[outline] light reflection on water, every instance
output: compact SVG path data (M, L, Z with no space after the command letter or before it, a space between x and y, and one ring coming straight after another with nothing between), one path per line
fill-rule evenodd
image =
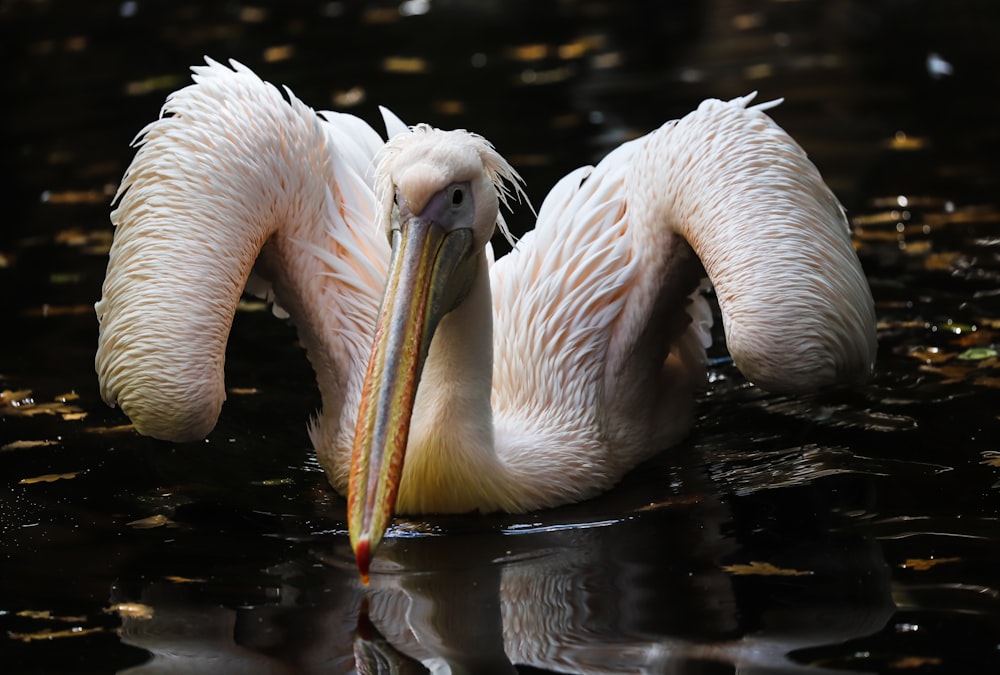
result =
M999 665L1000 579L998 440L1000 230L997 103L977 64L997 62L991 3L969 0L942 9L909 2L769 2L602 3L368 3L182 5L165 10L140 3L93 5L79 17L69 4L11 3L0 10L8 31L4 168L5 223L0 236L0 305L6 341L0 368L0 556L0 644L10 671L218 671L220 662L252 672L346 672L378 662L412 673L449 664L469 672L588 672L814 672L830 668L988 672ZM871 383L855 390L796 400L749 389L718 347L698 425L689 441L633 473L612 493L585 504L524 516L402 519L393 527L370 592L360 589L344 532L344 503L330 491L308 448L304 420L318 404L311 373L290 329L250 301L238 313L228 356L229 399L218 429L204 444L175 447L136 437L122 416L100 404L92 365L96 330L93 314L111 235L107 204L132 153L127 144L203 54L237 58L317 108L345 107L374 120L374 105L387 104L405 119L481 131L521 170L536 205L556 177L711 97L728 98L759 88L761 100L786 97L773 116L803 144L848 207L858 249L877 297L881 363ZM522 208L508 220L517 230L530 226L531 213ZM926 70L931 51L953 71Z

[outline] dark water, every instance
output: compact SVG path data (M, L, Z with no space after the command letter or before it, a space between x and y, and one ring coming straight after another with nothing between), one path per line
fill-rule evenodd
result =
M744 673L851 671L981 673L1000 671L1000 219L999 13L993 0L605 2L587 1L377 3L9 2L0 2L3 104L0 324L0 669L4 672L351 672L357 662L369 672ZM806 399L772 396L746 385L720 348L692 436L593 502L527 516L399 520L369 592L362 592L350 557L342 501L328 487L310 452L304 421L318 404L311 373L290 329L253 304L238 313L227 358L229 397L217 430L202 444L174 446L138 437L99 399L92 364L97 329L91 306L98 296L110 239L109 200L131 155L128 143L202 55L240 60L317 108L344 108L374 122L383 103L408 120L481 131L521 170L536 205L556 177L711 97L729 98L758 88L763 99L786 97L772 115L806 147L849 210L881 318L879 366L869 385ZM512 222L528 228L531 216L523 208Z

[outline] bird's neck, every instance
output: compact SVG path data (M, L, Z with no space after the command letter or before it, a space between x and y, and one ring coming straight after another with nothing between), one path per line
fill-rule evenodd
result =
M503 482L504 472L495 454L491 402L493 359L492 333L493 323L489 273L485 253L480 253L472 287L464 300L441 320L433 337L420 381L413 412L408 446L397 506L398 512L459 512L491 508L492 496Z

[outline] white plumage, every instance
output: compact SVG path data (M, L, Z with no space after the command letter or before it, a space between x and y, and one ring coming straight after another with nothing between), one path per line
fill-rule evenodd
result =
M195 83L169 96L162 117L141 131L111 219L117 227L101 301L96 306L101 328L97 368L105 401L120 405L140 433L181 442L202 438L214 427L224 398L223 361L235 307L253 269L271 283L277 302L292 316L317 376L323 407L310 432L331 484L342 493L350 491L351 455L367 436L358 409L387 410L386 434L403 434L399 466L397 509L404 512L524 511L585 499L613 486L630 468L679 439L690 427L693 395L704 379L704 353L712 319L698 286L706 271L718 294L730 353L746 376L766 388L796 393L867 376L875 355L874 308L841 208L802 149L750 99L703 102L697 111L618 148L596 166L575 170L555 186L539 210L537 228L518 241L513 252L493 263L488 240L502 220L496 208L520 191L519 176L486 141L472 134L406 126L385 111L390 144L357 117L315 112L235 62L229 68L211 61L195 69ZM440 282L440 312L430 321L426 360L416 361L415 397L399 411L382 400L380 377L365 374L373 347L380 308L396 298L389 240L433 210L471 243L455 264L460 282ZM366 481L367 458L356 481Z

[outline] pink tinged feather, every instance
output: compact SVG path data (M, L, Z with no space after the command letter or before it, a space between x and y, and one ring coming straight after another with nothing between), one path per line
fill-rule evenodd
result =
M254 292L276 297L292 314L316 371L333 421L325 429L334 437L343 401L358 387L367 349L365 337L376 314L389 251L383 235L372 229L372 157L381 143L378 134L357 118L330 113L323 120L288 92L286 97L235 61L229 68L208 59L208 65L193 68L195 84L169 95L161 118L147 126L136 139L138 151L123 180L112 217L116 230L101 300L95 306L101 325L96 365L105 401L120 405L141 433L168 440L187 441L202 438L213 428L225 396L223 376L225 345L239 298L262 247L266 254L258 264L268 281L255 284Z
M762 111L767 105L746 109L747 98L728 102L705 100L695 112L646 136L629 179L635 186L636 206L656 213L693 246L716 289L723 314L728 348L741 372L760 386L775 391L804 391L866 377L872 369L876 351L875 316L870 290L851 242L844 211L800 146Z

